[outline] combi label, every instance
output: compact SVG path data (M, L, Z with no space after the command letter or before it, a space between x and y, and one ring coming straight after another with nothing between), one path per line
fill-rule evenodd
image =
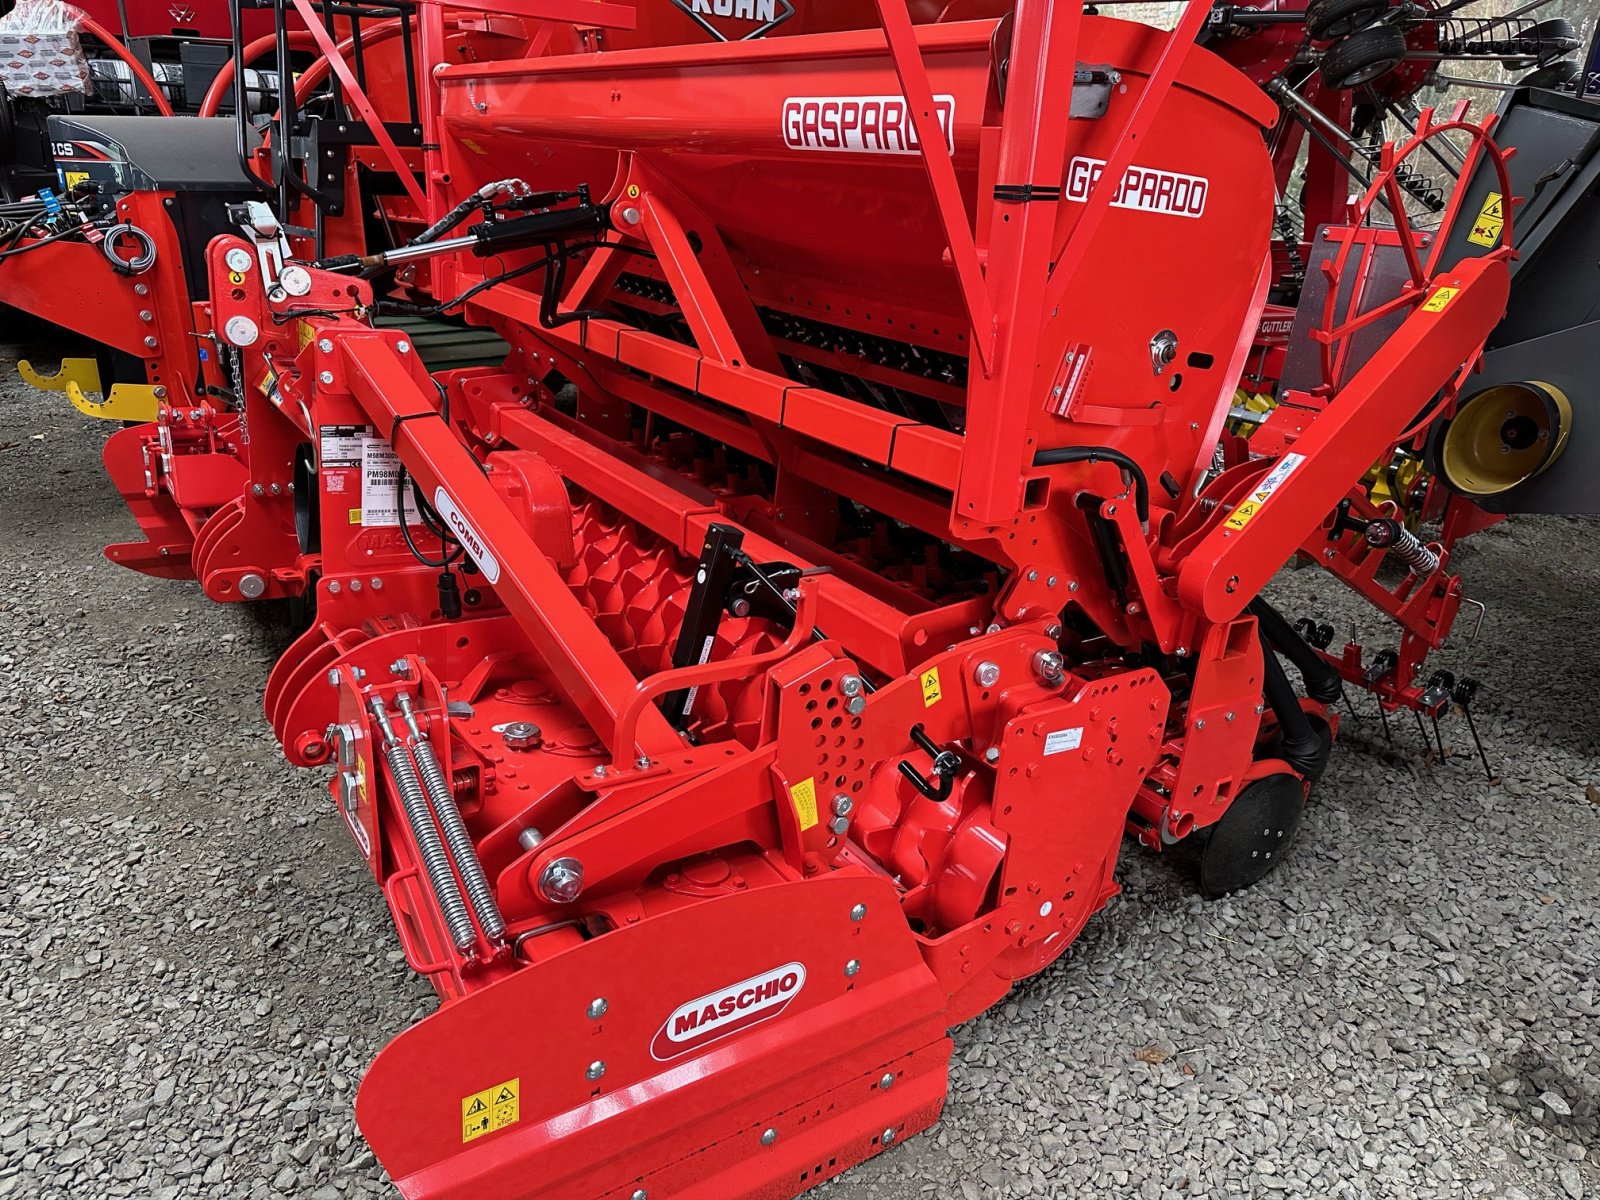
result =
M499 582L501 571L500 565L482 537L461 512L453 499L442 486L436 488L433 506L491 585Z
M792 1003L805 984L806 970L800 962L790 962L682 1004L669 1015L651 1042L651 1054L657 1061L665 1061L778 1016Z
M910 106L902 95L841 96L788 97L784 101L782 123L785 145L792 150L912 155L921 151ZM946 152L954 152L955 98L951 95L933 96L935 111L946 142Z
M1207 178L1130 164L1110 202L1113 207L1165 214L1197 219L1203 215L1211 183ZM1080 156L1072 159L1068 167L1065 199L1086 202L1106 166L1105 160Z

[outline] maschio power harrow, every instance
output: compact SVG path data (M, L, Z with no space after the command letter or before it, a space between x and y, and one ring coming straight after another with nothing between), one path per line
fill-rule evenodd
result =
M408 1197L788 1198L932 1124L946 1092L949 1031L1055 960L1117 891L1114 870L1125 834L1156 850L1196 837L1207 892L1245 887L1283 859L1332 742L1338 675L1259 594L1298 550L1376 565L1391 527L1350 515L1365 476L1424 415L1445 411L1506 305L1509 249L1427 247L1383 310L1388 334L1353 363L1344 346L1377 319L1329 311L1314 333L1334 371L1251 456L1211 469L1272 278L1274 102L1194 40L1206 6L1191 5L1173 34L1040 1L924 4L520 1L488 15L471 5L417 5L425 94L422 180L436 229L386 254L299 261L264 221L208 247L208 320L238 363L235 393L163 410L140 478L113 463L148 530L181 518L164 479L227 467L239 484L200 524L190 561L218 599L313 590L317 617L271 674L265 709L291 760L332 770L332 796L392 909L402 947L444 1002L380 1053L360 1089L357 1119ZM505 365L430 373L404 332L372 327L373 278L426 260L434 289L511 346ZM434 58L456 30L493 25L505 56ZM1473 162L1504 172L1486 129L1456 122ZM1392 150L1357 220L1394 181ZM1420 589L1440 566L1407 559Z

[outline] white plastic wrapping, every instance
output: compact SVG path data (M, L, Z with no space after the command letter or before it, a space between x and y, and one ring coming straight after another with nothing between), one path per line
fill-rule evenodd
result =
M13 11L0 18L0 87L13 97L45 97L71 93L87 93L92 89L89 68L80 43L78 30L81 13L63 0L19 0Z

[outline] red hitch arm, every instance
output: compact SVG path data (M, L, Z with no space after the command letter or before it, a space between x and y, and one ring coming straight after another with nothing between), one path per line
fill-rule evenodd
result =
M631 748L634 754L655 758L683 749L683 740L652 705L630 722L636 743L630 748L616 746L619 717L637 695L638 682L536 543L483 476L480 465L441 418L433 398L418 381L421 364L397 351L394 336L350 331L337 340L347 386L380 431L390 436L403 463L434 503L456 530L472 557L525 633L555 682L581 712L600 739L618 755Z
M1361 474L1415 419L1416 407L1396 402L1398 397L1426 398L1435 395L1460 369L1462 360L1485 339L1504 314L1509 291L1509 269L1501 256L1467 260L1437 279L1429 297L1347 383L1268 474L1185 558L1178 577L1179 600L1214 623L1233 619L1298 548L1310 530L1329 513Z

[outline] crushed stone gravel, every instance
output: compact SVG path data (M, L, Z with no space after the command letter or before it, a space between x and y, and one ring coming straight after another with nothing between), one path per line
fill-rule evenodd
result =
M1249 892L1211 903L1195 896L1192 861L1125 848L1118 897L1059 963L956 1032L950 1098L940 1123L817 1191L826 1200L1257 1197L1535 1200L1600 1196L1600 1173L1591 1161L1600 1109L1595 1057L1600 728L1592 681L1600 601L1600 543L1591 524L1547 518L1518 520L1469 540L1456 560L1489 615L1470 646L1471 614L1439 663L1484 682L1475 714L1500 782L1485 782L1459 716L1443 725L1451 760L1430 765L1414 723L1395 718L1393 746L1361 696L1285 867ZM384 1040L433 1009L432 992L406 968L385 909L316 776L284 764L258 709L263 681L290 632L281 622L109 564L100 547L137 534L98 461L108 428L19 383L12 365L28 348L0 346L0 738L0 1198L343 1198L394 1194L353 1124L354 1087ZM1274 592L1288 615L1317 614L1380 645L1381 623L1325 575L1301 570L1280 577Z

